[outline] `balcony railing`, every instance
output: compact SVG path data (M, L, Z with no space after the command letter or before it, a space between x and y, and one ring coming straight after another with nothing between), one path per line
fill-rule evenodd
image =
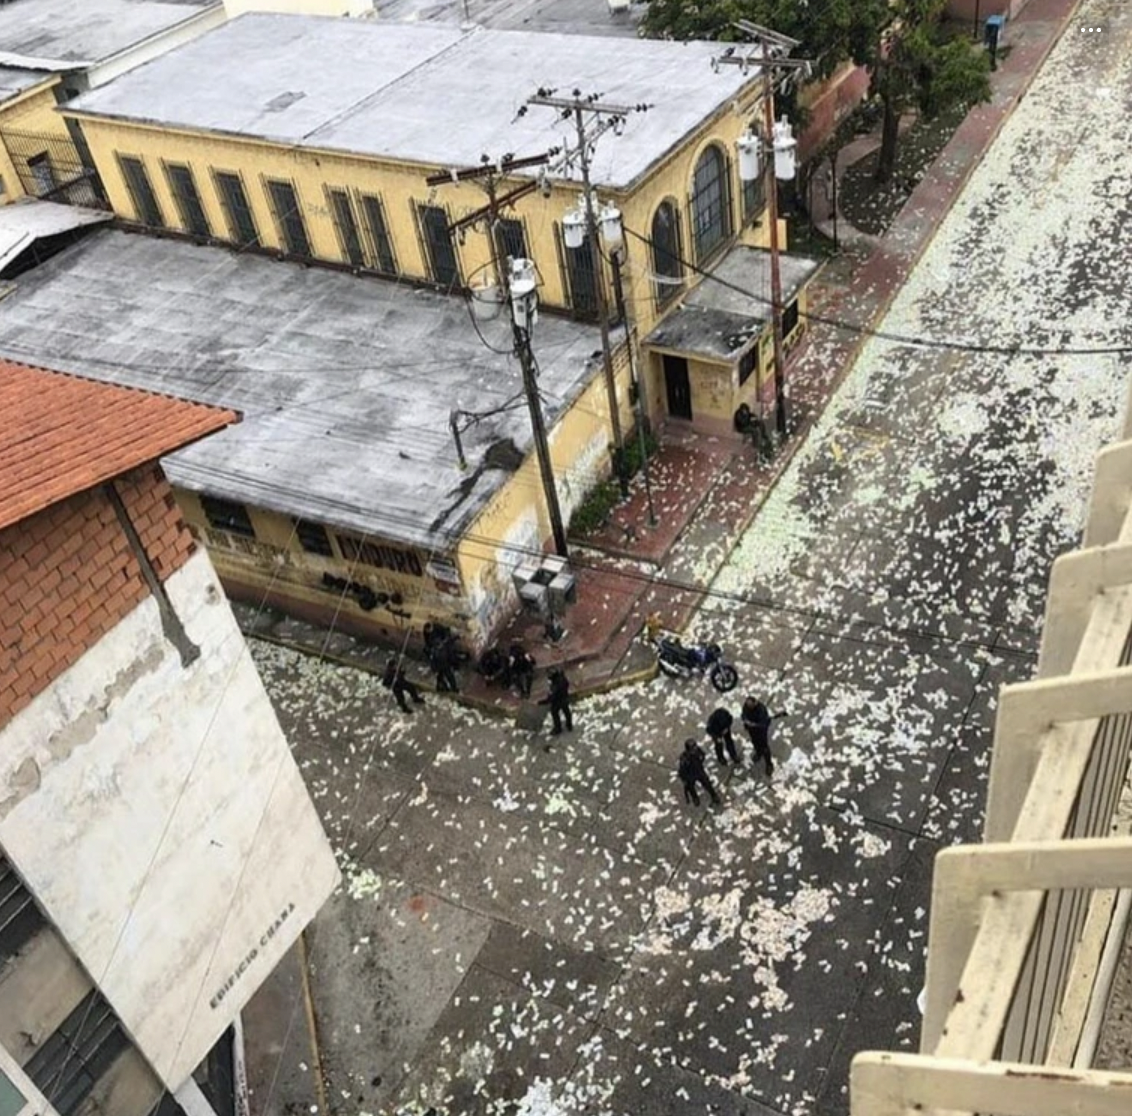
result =
M935 861L920 1055L861 1053L853 1062L851 1089L852 1116L888 1116L930 1110L1008 1116L1103 1116L1132 1112L1132 1075L1091 1069L1098 1031L1110 988L1112 945L1123 941L1132 885L1132 839L1120 831L1118 806L1127 787L1132 721L1132 396L1121 441L1100 453L1082 548L1058 559L1052 570L1037 679L1003 688L999 701L983 844L947 848Z

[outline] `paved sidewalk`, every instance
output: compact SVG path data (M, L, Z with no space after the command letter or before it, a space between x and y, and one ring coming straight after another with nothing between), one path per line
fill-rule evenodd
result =
M825 266L814 281L808 335L788 370L796 430L772 462L760 465L745 442L689 434L671 435L650 465L658 527L650 526L643 480L634 478L630 499L614 512L609 526L593 537L574 541L573 560L579 583L578 601L564 618L568 635L555 646L544 643L540 624L520 614L500 636L501 645L517 638L532 649L540 668L559 663L568 667L577 693L594 693L640 678L656 668L639 636L646 616L658 611L667 627L683 629L709 586L856 358L867 331L880 319L1004 122L1077 8L1077 0L1032 0L1006 30L1011 51L991 76L992 101L971 111L933 165L926 172L892 226L863 262L859 255L869 247L855 244ZM248 633L367 669L380 671L390 651L273 613L241 606L236 611ZM513 714L517 696L489 687L469 669L462 676L462 700L496 713ZM416 665L420 678L427 678L427 667Z

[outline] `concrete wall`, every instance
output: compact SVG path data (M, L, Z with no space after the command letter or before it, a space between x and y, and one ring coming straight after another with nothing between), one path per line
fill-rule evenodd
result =
M946 14L948 18L970 22L974 27L974 21L977 13L979 24L979 35L982 35L982 24L988 16L998 14L1007 16L1008 20L1018 15L1029 0L948 0Z
M87 974L91 975L156 1073L169 1087L177 1087L196 1066L334 888L338 870L310 799L206 555L198 552L165 581L166 592L201 655L188 667L164 637L155 600L149 595L0 730L0 845Z

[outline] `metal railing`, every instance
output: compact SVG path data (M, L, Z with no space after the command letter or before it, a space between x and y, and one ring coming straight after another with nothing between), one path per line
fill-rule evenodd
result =
M96 170L83 157L78 145L60 134L29 132L5 128L0 130L0 138L9 153L24 191L28 196L68 204L107 209L104 190Z
M1132 1113L1132 1075L1090 1069L1112 974L1112 945L1124 941L1132 883L1132 839L1118 831L1118 808L1128 783L1132 722L1132 394L1121 441L1099 454L1082 548L1058 559L1051 574L1037 678L1002 688L998 709L983 844L950 847L936 855L920 1054L860 1053L853 1062L850 1093L853 1116L895 1116L916 1110L1028 1116L1102 1116Z

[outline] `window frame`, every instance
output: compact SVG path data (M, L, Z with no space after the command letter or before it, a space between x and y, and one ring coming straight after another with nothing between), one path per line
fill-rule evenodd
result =
M730 160L725 150L718 144L713 142L704 147L693 168L691 193L689 199L692 235L697 264L710 258L734 236L734 219L731 195ZM718 172L709 180L701 179L701 171L709 157ZM706 234L716 229L718 233L708 240ZM713 213L718 213L718 220L712 218Z
M182 231L199 238L212 239L212 231L192 169L188 163L178 162L167 162L162 159L162 165L168 187L181 222ZM191 194L185 195L174 174L184 171ZM194 221L194 217L199 217L199 222Z
M246 505L241 502L199 493L198 498L207 524L210 529L221 531L234 536L253 539L257 538L255 528Z
M314 258L312 246L303 211L301 197L296 183L292 179L278 178L262 175L261 179L265 196L274 221L280 250L287 256L295 259L309 260ZM290 202L281 213L280 199L275 195L278 190L290 190Z
M506 257L515 259L530 258L526 226L522 218L516 217L500 217L499 222L499 241ZM511 249L516 247L520 250L516 253Z
M214 189L228 228L229 241L241 249L262 247L262 242L251 201L242 176L239 172L210 168ZM241 215L237 213L224 186L224 182L231 182L239 192L239 199L242 204L242 212L247 221L247 228L241 227ZM248 240L244 235L249 229L252 235Z
M681 233L680 208L675 199L665 198L657 206L650 224L650 249L652 270L655 276L680 280L679 283L667 283L654 280L654 294L658 308L667 307L685 288L686 284ZM676 270L675 274L664 270L658 250L657 229L657 219L665 208L671 213L671 231L675 254L665 248L666 253L672 261Z
M584 321L596 321L599 313L599 307L594 254L590 246L588 230L584 232L583 244L577 248L571 248L566 245L564 231L560 223L556 222L554 228L566 304L576 319Z
M356 191L358 210L362 219L361 228L369 256L371 268L379 273L392 276L399 275L398 261L393 242L384 201L380 194Z
M443 289L451 291L463 286L462 272L457 245L451 234L447 231L451 223L447 207L430 203L415 202L414 207L423 260L431 280ZM434 225L430 225L430 213L443 215L447 247L451 251L452 273L450 280L442 276L436 249L445 247L443 243L434 242L433 233L439 231Z
M324 189L328 210L335 229L343 261L355 268L367 267L367 256L361 228L351 192L348 188L327 185Z
M333 558L337 557L332 545L330 532L321 522L293 517L293 524L296 537L304 553L320 557ZM319 539L315 545L310 545L309 540Z
M120 174L134 209L136 223L146 227L163 229L168 227L143 158L138 156L115 152ZM136 181L132 179L127 169L132 166L140 176ZM139 187L144 186L146 197L139 196ZM146 213L147 204L152 207L152 212Z

